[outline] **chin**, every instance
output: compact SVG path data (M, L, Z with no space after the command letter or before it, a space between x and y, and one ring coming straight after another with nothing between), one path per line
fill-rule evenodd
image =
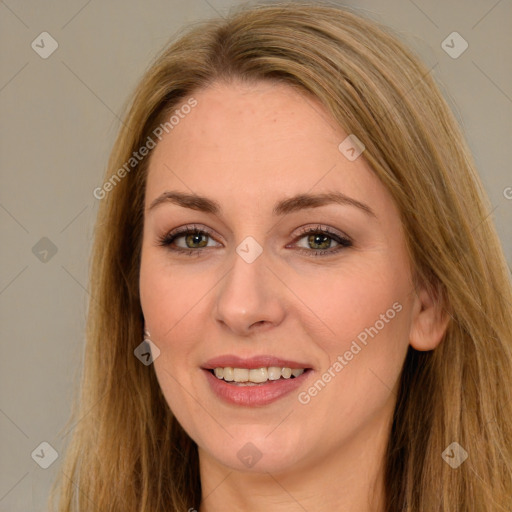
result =
M268 423L263 425L247 427L242 425L237 429L230 429L233 438L220 440L211 446L206 445L209 456L225 466L237 471L256 473L275 473L286 472L291 468L295 468L300 461L304 457L305 447L295 440L296 436L292 436L289 428L279 432L271 430L276 426L269 427Z

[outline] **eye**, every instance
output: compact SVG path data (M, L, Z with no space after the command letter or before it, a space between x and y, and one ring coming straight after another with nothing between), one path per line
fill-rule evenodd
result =
M345 235L333 231L319 225L316 227L302 228L299 238L296 238L295 243L305 238L307 246L311 249L298 247L298 251L309 256L320 256L336 254L342 250L353 245L352 241ZM172 231L159 238L158 245L167 247L174 252L185 254L190 256L195 255L200 255L205 248L209 247L207 239L212 240L212 233L207 229L194 226L185 226ZM176 241L182 239L184 245L176 245ZM333 240L338 245L333 249L331 246Z
M180 253L186 254L191 256L195 253L197 255L201 253L203 248L207 247L209 245L205 238L212 238L212 233L208 230L199 228L195 226L186 226L172 231L160 238L157 243L161 246L166 246L171 250ZM178 239L183 239L184 246L180 245L173 247L173 245Z
M332 231L328 228L319 225L316 227L303 228L300 235L296 240L306 239L306 243L308 247L311 247L311 251L300 247L298 251L309 256L322 256L336 254L345 248L350 247L353 245L352 241L345 235ZM333 239L338 245L333 249L331 246Z

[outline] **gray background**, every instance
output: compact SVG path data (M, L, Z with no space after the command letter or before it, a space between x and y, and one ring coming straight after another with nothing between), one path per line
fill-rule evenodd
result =
M130 93L156 53L182 26L226 12L239 2L224 0L156 0L140 2L86 0L45 2L0 0L0 39L2 50L0 87L1 155L0 221L2 229L2 264L0 268L0 295L2 356L0 360L0 511L44 511L49 487L61 458L45 471L30 456L43 440L50 443L59 454L70 433L62 430L70 412L73 385L82 359L87 298L87 273L94 220L98 204L91 191L100 185L111 147L120 124L118 117ZM512 69L511 2L506 0L453 1L435 0L427 2L397 0L344 2L397 29L408 44L423 57L462 124L493 206L492 211L509 263L512 267L512 199L506 199L506 187L512 187L511 159L512 107ZM43 31L49 32L60 46L49 58L43 60L30 45ZM470 44L462 55L454 60L440 45L455 30ZM54 255L36 255L42 237L50 239L57 251Z

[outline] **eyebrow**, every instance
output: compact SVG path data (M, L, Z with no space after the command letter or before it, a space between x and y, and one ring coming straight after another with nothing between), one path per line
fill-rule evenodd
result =
M329 193L311 194L305 193L299 194L279 201L275 204L272 212L274 216L281 216L305 209L311 208L315 208L331 204L349 205L355 207L376 218L377 216L369 206L340 192L331 192ZM163 203L171 203L182 207L216 215L221 213L222 209L218 202L209 198L197 195L175 191L166 191L156 198L147 209L150 211Z

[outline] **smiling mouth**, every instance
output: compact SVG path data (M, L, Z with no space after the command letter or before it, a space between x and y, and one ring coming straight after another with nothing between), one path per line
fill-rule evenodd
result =
M232 385L245 386L257 386L263 384L297 378L310 370L310 368L292 369L288 367L274 367L266 367L251 369L244 368L218 367L209 370L216 378Z

